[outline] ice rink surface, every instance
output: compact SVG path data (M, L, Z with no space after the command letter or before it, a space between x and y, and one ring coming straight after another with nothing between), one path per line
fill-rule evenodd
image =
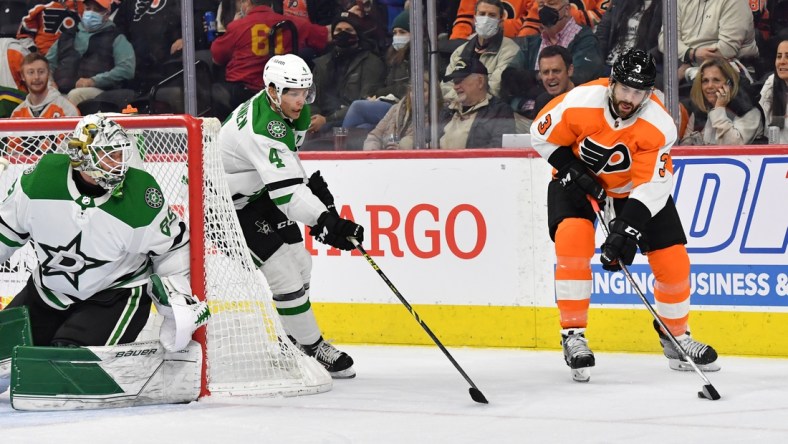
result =
M437 347L341 346L356 359L357 379L336 381L332 392L296 398L213 398L189 404L71 412L19 412L12 410L7 392L0 396L0 443L165 443L307 443L311 444L366 443L374 444L459 443L788 443L788 360L721 356L721 372L707 374L723 398L715 402L696 397L704 382L695 372L673 372L662 355L596 353L597 363L590 383L573 383L559 351L451 348L452 354L490 401L489 406L472 402L467 384Z

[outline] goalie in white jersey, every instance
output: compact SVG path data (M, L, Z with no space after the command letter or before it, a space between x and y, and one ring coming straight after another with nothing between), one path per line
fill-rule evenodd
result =
M156 180L144 170L128 166L134 159L139 160L133 141L117 123L101 115L90 115L81 120L68 144L67 153L48 153L16 180L0 206L0 264L30 241L39 260L26 285L0 314L0 328L11 319L28 318L33 345L62 347L109 346L134 342L145 325L151 311L152 298L165 318L159 338L167 351L184 350L196 328L205 323L210 315L206 304L191 297L189 278L189 234L186 226L167 204ZM0 338L0 392L8 370L9 356L1 354L3 349L11 350L13 338Z
M265 276L273 293L273 298L285 329L307 354L319 361L334 378L351 378L355 376L352 358L324 341L312 311L309 296L311 269L311 256L305 248L297 221L311 227L311 231L317 240L343 250L355 249L348 236L363 242L363 227L339 216L334 208L333 197L318 171L308 179L297 154L310 124L310 104L314 96L311 71L299 56L289 54L272 57L265 66L263 74L264 89L235 110L224 123L219 135L223 162L229 187L247 244L255 261Z

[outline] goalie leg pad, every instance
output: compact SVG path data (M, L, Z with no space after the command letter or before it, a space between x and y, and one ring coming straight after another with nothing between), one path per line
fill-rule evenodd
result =
M11 358L14 347L20 345L32 345L32 335L28 311L26 306L21 306L14 308L6 308L0 312L0 379L9 377L11 372ZM0 389L0 394L4 391Z
M198 398L200 390L202 352L199 344L192 340L184 350L177 352L167 352L159 342L134 343L114 346L62 348L50 347L16 347L13 352L11 386L11 406L18 410L70 410L112 408L147 405L191 402Z

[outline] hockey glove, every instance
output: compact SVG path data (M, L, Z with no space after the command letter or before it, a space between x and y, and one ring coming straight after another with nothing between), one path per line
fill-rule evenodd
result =
M310 231L313 237L320 242L342 250L349 251L355 249L354 245L346 238L351 237L356 239L359 243L363 242L365 228L347 219L340 218L329 211L326 211L320 216L316 225L311 227Z
M334 198L319 170L310 176L307 183L308 187L312 192L327 208L330 211L337 217L338 213L335 207Z
M578 160L574 160L561 169L557 173L557 178L562 186L568 193L577 207L584 207L588 205L586 196L589 195L600 203L600 208L602 208L607 197L604 189L588 171L584 164Z
M160 341L167 351L174 352L185 349L191 339L193 332L201 326L207 323L211 315L207 304L191 295L188 280L182 276L161 277L156 274L151 274L148 291L159 313L165 318L160 329Z
M627 266L632 264L639 244L642 238L641 232L620 219L613 219L609 225L610 233L601 247L601 262L605 270L610 271L621 271L621 266L619 261L623 262Z

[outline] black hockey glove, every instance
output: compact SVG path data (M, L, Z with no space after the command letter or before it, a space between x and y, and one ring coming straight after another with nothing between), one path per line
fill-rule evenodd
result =
M338 213L336 209L333 196L329 189L327 184L318 170L311 175L308 180L307 185L312 192L327 208L330 212L338 217Z
M572 198L576 207L584 207L588 205L587 194L597 200L602 208L607 197L604 189L588 171L584 164L580 161L575 159L557 172L557 178L562 186Z
M320 242L342 250L349 251L356 248L347 238L352 236L361 244L364 238L364 228L361 226L347 219L340 218L329 211L321 214L316 225L310 228L311 235Z
M609 225L610 233L601 247L601 262L605 270L610 271L621 271L621 266L619 261L623 262L627 266L632 264L639 244L642 238L641 232L620 219L613 219Z

